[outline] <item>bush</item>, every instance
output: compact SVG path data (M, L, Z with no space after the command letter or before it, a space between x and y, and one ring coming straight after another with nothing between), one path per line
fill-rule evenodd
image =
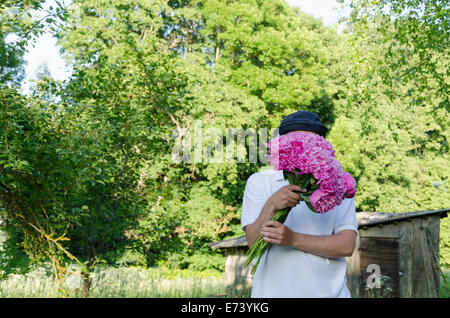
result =
M187 269L193 271L216 271L223 272L225 269L225 256L218 254L202 254L198 253L190 256L183 254L174 254L169 257L166 261L160 261L158 265L169 268L173 270L180 269L182 270Z
M225 257L219 254L211 255L196 254L189 257L189 264L188 269L196 271L212 270L225 271Z

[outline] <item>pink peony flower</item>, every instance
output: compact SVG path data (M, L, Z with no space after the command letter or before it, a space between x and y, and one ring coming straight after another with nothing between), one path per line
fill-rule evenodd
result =
M336 194L334 193L325 192L320 189L318 189L313 192L309 198L311 204L317 213L325 213L327 212L335 207L336 199Z
M325 213L341 203L344 197L350 198L354 196L356 192L356 183L353 178L349 173L344 173L342 167L335 157L335 153L331 144L326 140L322 136L306 132L292 131L287 134L278 136L269 141L268 145L270 149L269 162L276 170L282 170L294 173L298 175L303 174L310 174L316 181L319 188L312 193L310 197L310 203L316 212L321 213ZM301 171L295 173L294 169Z
M344 177L345 185L345 197L348 198L353 198L355 195L357 190L356 187L356 182L355 180L350 173L346 172L344 172L343 179Z

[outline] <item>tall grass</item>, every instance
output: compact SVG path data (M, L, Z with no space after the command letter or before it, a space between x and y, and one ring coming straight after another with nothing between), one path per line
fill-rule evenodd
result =
M440 297L443 298L450 298L450 268L441 268L440 279Z
M107 267L96 269L94 273L89 297L98 298L170 298L185 297L189 298L206 297L249 297L250 290L234 291L232 295L227 295L224 273L214 272L197 272L186 270L172 270L165 268L154 268L146 269L134 267ZM0 298L51 298L62 297L58 290L58 285L47 267L39 267L23 275L11 274L0 280ZM70 292L70 297L80 297L81 278L76 273L66 277L64 284L65 288ZM447 267L441 271L441 283L440 298L450 298L450 271ZM78 270L72 266L71 270Z
M149 269L120 267L120 268L109 267L95 270L92 275L92 282L89 297L98 298L152 298L157 297L166 298L187 297L191 298L200 297L217 297L225 295L225 279L223 274L214 272L195 272L184 270L178 270L172 271L167 269L153 268ZM58 285L48 271L42 268L38 268L24 275L9 275L0 282L0 297L33 298L31 297L53 298L62 296L58 292ZM65 278L64 286L70 293L70 297L80 297L81 277L75 273Z

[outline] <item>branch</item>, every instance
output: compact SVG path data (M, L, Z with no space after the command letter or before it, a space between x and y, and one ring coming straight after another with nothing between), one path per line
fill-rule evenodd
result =
M114 196L113 209L115 210L117 207L117 202L118 194L120 186L121 180L125 171L127 164L129 156L128 152L126 152L125 155L125 160L119 175L116 186L116 190Z
M12 191L5 185L0 181L0 186L2 187L9 193Z
M24 34L22 36L16 43L10 52L8 52L7 58L6 58L4 63L1 65L0 70L0 74L2 74L4 70L4 68L7 64L10 58L15 51L19 43L33 31L34 27L35 27L41 23L41 21L49 17L55 16L56 15L52 13L52 14L47 15L42 18L34 23L34 25Z

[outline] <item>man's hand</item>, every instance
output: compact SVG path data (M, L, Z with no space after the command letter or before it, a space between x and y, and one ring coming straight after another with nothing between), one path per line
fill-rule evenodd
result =
M306 192L307 190L302 188L297 185L286 185L274 193L269 198L267 203L271 205L272 209L275 211L283 209L287 207L295 207L299 202L303 200L300 195L294 192L295 191Z
M277 245L294 247L303 251L309 253L327 258L333 258L345 256L350 257L353 253L356 240L356 232L352 230L343 230L336 234L328 235L311 235L294 232L288 227L281 223L274 220L269 220L264 223L260 233L265 241Z
M251 247L259 237L261 230L263 226L267 221L271 220L277 210L280 210L289 207L294 207L302 200L301 196L293 191L300 191L305 192L308 190L303 189L299 186L295 185L286 185L274 193L268 198L263 207L261 211L259 216L255 222L246 226L244 230L246 235L247 242L249 247Z
M291 246L293 245L295 233L288 227L281 223L274 220L270 220L265 222L262 228L260 235L262 235L264 240L270 243L283 246Z

